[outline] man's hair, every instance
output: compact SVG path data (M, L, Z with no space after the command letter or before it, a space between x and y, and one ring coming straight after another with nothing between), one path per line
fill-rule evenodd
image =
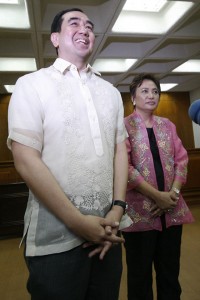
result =
M72 9L68 9L58 12L60 13L57 13L53 20L52 24L51 25L51 33L56 32L60 32L61 30L61 28L63 20L63 15L69 12L76 11L78 11L84 13L81 9L77 8L70 8Z
M152 74L142 73L144 74L140 74L134 77L133 80L130 85L130 90L131 96L135 96L136 91L137 87L140 87L144 80L150 80L154 82L158 90L159 94L161 93L160 83L158 79L153 75Z

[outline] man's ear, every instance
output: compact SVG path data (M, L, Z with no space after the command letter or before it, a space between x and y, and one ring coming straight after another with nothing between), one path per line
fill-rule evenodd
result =
M58 33L56 32L54 32L52 33L50 38L52 43L55 48L57 48L59 46Z

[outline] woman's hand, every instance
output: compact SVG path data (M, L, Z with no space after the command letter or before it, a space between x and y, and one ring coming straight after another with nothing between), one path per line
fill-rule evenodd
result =
M179 197L172 189L171 191L167 192L158 192L160 193L160 197L157 198L156 203L152 206L151 211L153 217L161 216L164 213L169 212L174 208L176 207Z
M152 217L156 218L154 217L159 217L163 214L167 212L169 212L173 209L164 209L166 210L159 208L155 203L154 207L153 205L151 209Z
M157 217L162 215L163 214L163 210L156 205L158 204L154 204L151 208L150 213L151 211L152 217Z
M173 191L165 192L163 192L159 191L155 199L153 199L156 203L157 207L164 211L168 209L173 209L177 204L178 198L175 196Z

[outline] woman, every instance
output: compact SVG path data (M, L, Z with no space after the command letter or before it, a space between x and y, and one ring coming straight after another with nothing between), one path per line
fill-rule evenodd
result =
M178 280L180 263L180 255L182 228L182 223L189 223L193 222L193 218L180 192L182 186L186 181L188 157L180 139L177 135L175 125L167 119L153 115L153 111L157 108L159 102L161 90L159 81L152 74L142 74L134 78L131 84L130 89L131 96L134 107L134 112L125 119L125 125L129 136L127 140L127 147L129 158L129 179L126 200L128 204L128 213L134 223L123 231L125 242L126 255L128 278L128 300L153 300L152 281L152 265L154 264L156 275L157 299L162 300L180 300L181 288Z

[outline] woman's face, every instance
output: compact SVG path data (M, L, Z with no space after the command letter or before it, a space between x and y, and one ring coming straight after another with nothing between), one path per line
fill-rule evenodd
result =
M140 86L137 87L136 90L135 96L132 97L132 99L135 103L136 110L139 111L151 112L153 111L157 108L159 101L160 96L157 87L153 81L145 79Z

